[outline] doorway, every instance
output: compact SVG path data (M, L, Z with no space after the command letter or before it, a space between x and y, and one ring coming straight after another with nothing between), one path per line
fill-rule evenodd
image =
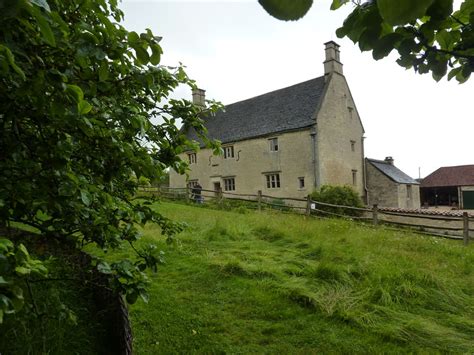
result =
M218 196L221 190L221 186L220 182L214 182L214 186L215 196Z

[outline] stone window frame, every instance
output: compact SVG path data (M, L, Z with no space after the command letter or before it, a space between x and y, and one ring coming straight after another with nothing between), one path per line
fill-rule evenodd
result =
M305 177L298 177L298 185L300 190L305 189Z
M189 164L196 164L197 162L197 154L195 153L188 153L188 156Z
M279 151L279 148L278 137L268 138L270 150L271 152L275 152Z
M407 199L411 199L412 197L412 186L411 184L407 184L406 187L407 195Z
M355 169L352 169L352 185L355 186L357 185L357 172L359 172Z
M224 187L224 191L235 191L235 177L224 177L223 179Z
M234 158L234 146L232 145L228 145L230 146L225 146L223 147L224 153L224 159Z
M280 173L267 173L265 174L266 182L266 187L269 189L276 189L281 187L281 184Z
M355 152L355 147L356 141L354 140L350 140L351 147L351 151L354 152Z

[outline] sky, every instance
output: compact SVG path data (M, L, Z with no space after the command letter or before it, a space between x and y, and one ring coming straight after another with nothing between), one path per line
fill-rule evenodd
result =
M374 61L370 52L363 52L347 38L340 39L334 34L352 8L349 4L336 11L329 11L331 0L317 0L304 18L294 22L279 21L266 13L256 0L207 0L122 0L121 8L125 13L124 27L141 33L147 28L163 38L161 42L164 51L161 64L173 66L183 63L189 76L196 81L198 86L206 91L206 98L229 104L285 87L323 75L324 42L335 40L340 46L343 69L365 129L365 152L367 157L378 159L393 156L396 166L413 178L424 177L442 166L474 164L474 78L464 84L458 84L455 80L435 82L429 74L419 75L396 64L396 52L379 61ZM175 96L191 99L191 92L186 88L179 88Z

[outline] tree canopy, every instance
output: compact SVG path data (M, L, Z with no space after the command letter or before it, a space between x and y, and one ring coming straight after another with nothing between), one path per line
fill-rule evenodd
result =
M0 324L4 314L16 312L23 306L23 279L47 276L47 270L41 262L31 257L26 248L8 235L12 227L28 226L41 235L80 247L91 242L105 250L129 243L136 252L135 256L112 263L99 259L94 262L99 271L110 275L115 281L114 287L133 302L140 296L146 299L146 268L155 270L162 257L153 245L138 251L133 245L141 236L136 226L151 222L159 223L162 233L170 237L181 227L150 208L148 201L134 201L139 177L153 180L161 177L169 166L183 173L187 166L177 155L193 145L177 127L177 120L203 135L205 131L201 115L214 113L221 105L210 101L206 107L195 106L188 100L171 98L172 91L181 84L195 89L195 82L187 76L182 66L170 67L160 65L162 51L160 39L149 30L144 33L129 32L120 24L124 15L115 0L5 0L0 3L0 145ZM209 146L216 148L217 143L206 140Z
M332 0L331 10L336 10L347 4L352 4L354 8L336 33L339 38L347 37L359 45L360 51L372 51L372 56L376 61L389 55L393 50L397 51L399 56L397 63L406 68L413 68L419 74L431 73L433 78L438 81L447 75L448 81L455 77L458 82L462 83L466 81L474 70L474 0L465 0L461 2L459 9L453 9L453 0L371 0L365 1L357 0ZM313 0L258 0L269 14L281 20L296 20L302 17L310 8Z

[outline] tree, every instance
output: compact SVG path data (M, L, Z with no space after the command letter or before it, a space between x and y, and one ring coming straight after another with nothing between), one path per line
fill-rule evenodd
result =
M454 77L461 83L467 81L474 69L474 0L464 0L457 11L453 9L453 0L401 0L397 1L389 0L370 0L366 1L332 0L331 10L336 10L345 4L352 3L355 7L345 20L341 28L336 31L338 38L347 37L359 45L360 51L372 51L373 59L378 60L387 56L395 49L399 55L397 63L406 68L412 68L421 75L430 72L437 82L447 74L448 80ZM284 20L296 20L302 17L308 11L312 4L312 0L259 0L260 4L274 17Z
M185 127L194 127L208 145L217 149L217 143L206 139L201 115L214 113L221 105L210 101L207 108L196 106L186 100L171 99L170 95L177 86L183 84L193 89L196 85L186 74L182 66L168 68L159 64L162 53L160 39L149 30L143 33L130 32L120 25L123 15L115 0L5 0L0 3L0 173L0 297L0 324L3 314L20 310L23 300L20 279L45 276L47 272L41 262L31 257L25 247L9 236L13 224L32 227L41 235L80 247L91 242L105 250L127 243L137 252L134 258L120 260L111 264L99 259L96 266L103 273L110 274L114 281L114 287L132 303L140 296L146 299L146 268L155 269L162 258L153 245L138 250L134 244L141 236L136 226L152 222L159 223L163 234L171 238L181 227L152 209L149 202L134 201L138 177L152 180L163 175L169 166L183 173L187 166L177 155L190 147L195 147L175 125L179 118Z

